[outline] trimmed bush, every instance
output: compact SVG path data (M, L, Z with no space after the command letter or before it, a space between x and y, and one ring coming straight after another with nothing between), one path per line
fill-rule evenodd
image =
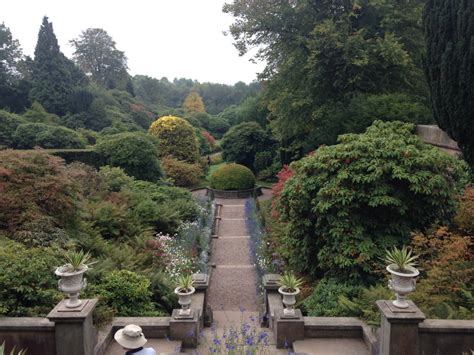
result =
M220 167L215 171L211 174L210 181L211 188L219 190L243 190L253 188L255 185L255 177L251 170L246 167L242 165L236 164L227 164Z
M199 181L202 174L202 171L200 166L196 164L190 164L186 162L180 161L169 156L163 158L161 162L163 169L167 178L171 178L176 186L185 187L189 187L197 184Z
M157 149L151 138L142 133L134 132L124 133L103 137L96 146L96 150L103 158L108 165L120 167L129 175L141 180L154 181L158 181L162 176L162 171L158 160Z
M56 149L46 151L51 154L63 158L67 164L75 162L80 162L94 167L98 169L102 166L106 164L105 158L93 149Z
M148 132L159 139L159 151L160 157L171 156L176 159L192 163L197 163L199 160L199 143L194 128L185 120L181 118L173 116L164 116L152 123Z
M53 126L42 123L28 123L24 124L20 124L13 135L14 142L16 147L22 149L30 149L36 146L39 146L43 148L84 148L86 144L84 139L76 132L67 128L59 126Z

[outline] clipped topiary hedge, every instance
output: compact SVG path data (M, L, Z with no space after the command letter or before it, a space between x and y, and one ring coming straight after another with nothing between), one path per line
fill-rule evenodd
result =
M211 188L219 190L241 190L250 189L255 186L255 177L251 170L246 167L242 165L236 164L227 164L218 168L217 170L213 172L210 178L210 182Z

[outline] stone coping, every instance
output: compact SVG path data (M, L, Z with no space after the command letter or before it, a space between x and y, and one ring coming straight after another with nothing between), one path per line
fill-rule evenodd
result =
M55 323L50 321L46 318L38 317L0 317L0 331L29 331L33 330L44 331L54 331Z
M474 320L451 320L431 319L427 319L419 324L419 331L425 333L473 333L474 337Z

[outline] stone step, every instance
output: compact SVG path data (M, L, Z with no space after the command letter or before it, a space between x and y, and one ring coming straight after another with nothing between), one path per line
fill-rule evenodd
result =
M215 240L215 250L212 261L218 265L241 264L251 264L251 259L249 253L249 240L246 238L228 238L222 237Z
M217 265L212 274L209 291L209 301L213 310L218 311L222 310L229 311L237 311L242 308L251 311L257 311L257 296L256 291L257 283L255 269L252 265L245 265L240 267L221 265Z
M150 347L154 349L158 355L162 355L179 354L181 351L182 346L182 342L178 341L160 338L161 339L154 338L150 338L147 342L144 347ZM125 350L114 340L112 340L105 353L105 355L111 355L124 354Z
M222 208L221 215L219 215L223 218L246 218L244 206L237 206L235 205L231 206L227 206L227 205Z
M233 220L227 219L222 219L219 224L218 233L219 237L224 236L226 236L247 235L246 220L244 219L237 219Z
M358 338L311 338L313 339L308 339L296 341L293 344L293 350L296 354L319 355L369 355L369 351L363 340Z

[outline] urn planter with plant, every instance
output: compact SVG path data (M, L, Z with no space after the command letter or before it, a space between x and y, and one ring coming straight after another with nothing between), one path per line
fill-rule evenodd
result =
M303 282L301 278L297 278L294 274L290 273L285 273L281 278L279 282L280 287L279 287L278 291L283 297L283 304L285 305L284 314L286 316L295 316L295 311L294 306L296 302L296 297L300 292L299 288Z
M76 308L81 306L82 302L79 298L79 294L82 289L86 287L88 281L84 278L84 274L94 262L90 262L91 256L88 252L80 251L70 251L64 254L66 263L56 269L55 274L61 278L58 282L59 290L65 293L69 298L66 304L66 308Z
M177 282L177 286L174 292L178 295L179 298L178 302L182 308L178 314L181 316L189 316L191 313L190 304L191 306L191 297L193 293L194 295L195 290L194 286L194 281L191 274L187 275L182 275L178 278Z
M416 278L419 274L419 272L415 267L418 256L412 254L412 250L407 248L405 245L400 249L395 247L391 250L386 250L385 260L388 264L386 270L392 275L392 279L388 282L388 287L395 292L397 299L392 302L395 307L400 308L407 308L410 306L406 301L406 297L409 293L414 291L416 286Z

